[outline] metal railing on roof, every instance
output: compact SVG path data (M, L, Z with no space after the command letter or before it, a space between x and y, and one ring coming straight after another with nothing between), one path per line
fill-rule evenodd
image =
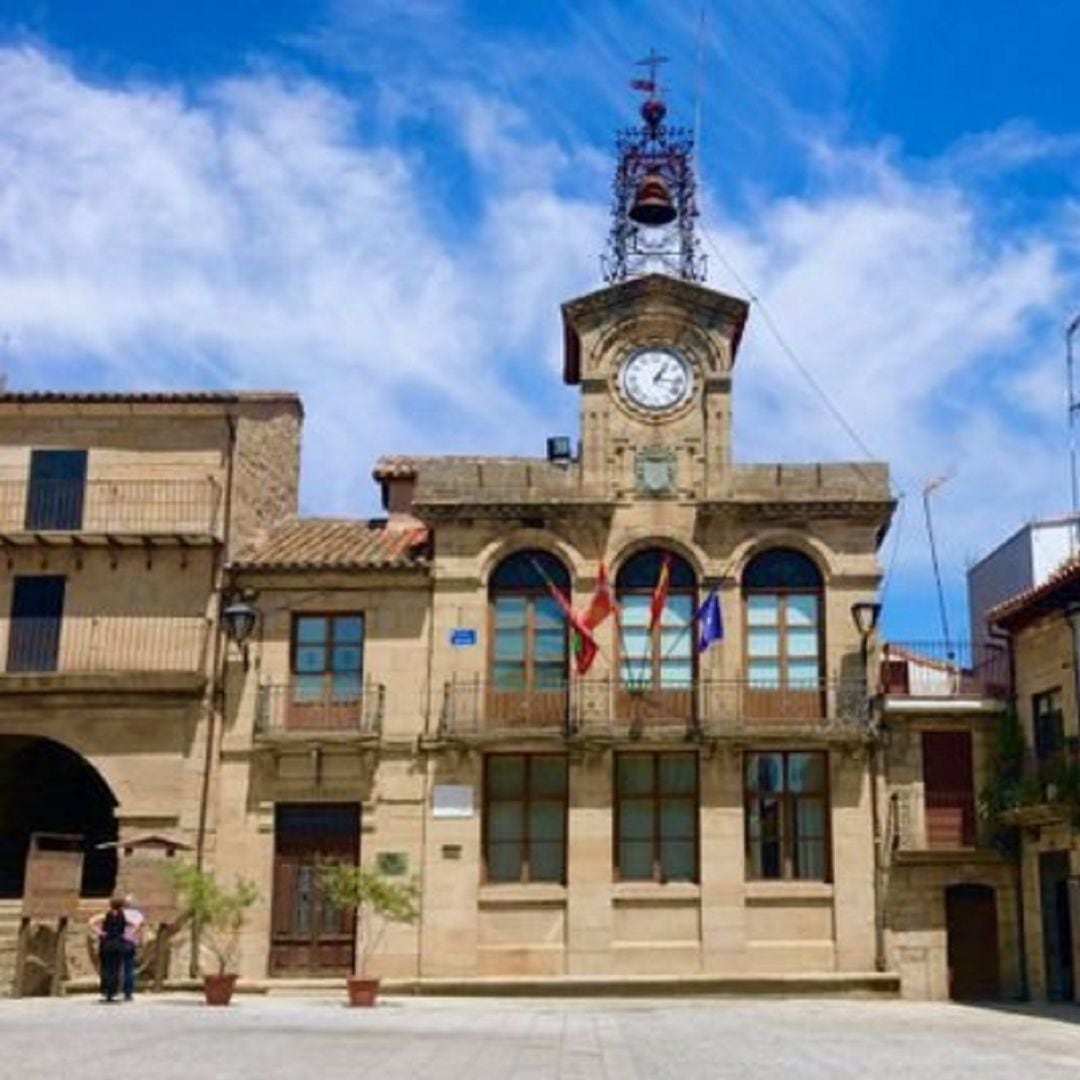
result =
M920 697L980 697L1007 698L1011 692L1011 677L1008 653L1006 647L993 645L982 646L963 641L928 641L886 642L882 649L878 688L886 695Z

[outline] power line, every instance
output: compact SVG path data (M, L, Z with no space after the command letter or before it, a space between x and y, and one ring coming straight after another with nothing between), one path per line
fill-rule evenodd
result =
M782 334L766 306L750 285L725 256L707 232L700 230L719 261L748 296L750 304L756 308L761 318L783 353L804 379L832 417L843 429L867 460L877 460L876 456L852 425L846 418Z

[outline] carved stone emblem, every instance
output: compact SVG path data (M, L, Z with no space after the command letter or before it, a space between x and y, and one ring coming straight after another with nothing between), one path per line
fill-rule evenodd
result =
M638 492L642 495L655 497L674 494L676 485L676 457L674 451L661 447L647 447L638 450L636 457L636 479Z

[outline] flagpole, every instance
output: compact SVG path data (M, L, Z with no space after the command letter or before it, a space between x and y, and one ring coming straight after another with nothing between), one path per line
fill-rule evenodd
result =
M561 607L560 612L565 622L572 632L581 633L570 617L572 610L569 599L563 595L558 586L552 581L538 561L534 558L530 558L530 562L549 590L560 597L565 605L565 609ZM603 649L590 628L589 635L598 653L603 653Z
M677 637L662 658L661 663L671 657L677 645L681 644L683 637L689 632L699 619L710 592L716 591L718 602L720 602L720 589L723 581L727 574L727 570L719 577L711 590L706 594L705 601L695 609L690 621L682 629Z

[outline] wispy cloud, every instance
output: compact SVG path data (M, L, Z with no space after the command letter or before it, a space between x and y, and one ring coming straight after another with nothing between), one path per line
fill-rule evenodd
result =
M558 302L596 285L607 215L607 136L626 97L627 15L607 3L588 21L567 3L559 40L515 56L502 36L464 57L456 4L431 1L385 31L392 5L343 6L318 42L369 73L374 97L264 63L256 71L193 87L93 84L78 77L64 61L31 47L0 50L0 337L10 335L9 375L21 386L278 386L299 388L308 403L304 500L312 510L373 511L369 466L377 453L396 450L533 452L548 432L576 428L576 398L558 379ZM981 176L1073 153L1073 135L1046 136L1025 125L970 138L936 161L910 161L897 144L851 145L830 122L803 125L770 67L801 49L824 85L841 86L858 50L876 48L866 7L821 1L788 20L776 40L733 54L720 37L708 45L706 72L724 62L722 87L708 83L707 119L729 90L790 118L791 153L809 178L804 191L780 196L762 185L736 206L724 186L732 164L706 159L705 217L713 241L756 289L818 380L910 491L928 476L955 467L957 477L941 495L939 530L947 567L957 581L965 556L979 554L1029 514L1059 510L1064 498L1064 426L1059 397L1060 311L1080 283L1080 208L1065 194L1038 221L1008 222L986 203ZM855 453L755 318L735 376L736 448L741 459L844 458ZM692 54L697 15L674 3L651 11L640 27L643 46L661 24ZM926 568L911 521L900 570L919 596ZM712 252L713 285L741 292ZM407 39L406 57L390 65L378 46ZM689 109L693 82L685 77L675 93ZM727 12L708 8L712 31Z

